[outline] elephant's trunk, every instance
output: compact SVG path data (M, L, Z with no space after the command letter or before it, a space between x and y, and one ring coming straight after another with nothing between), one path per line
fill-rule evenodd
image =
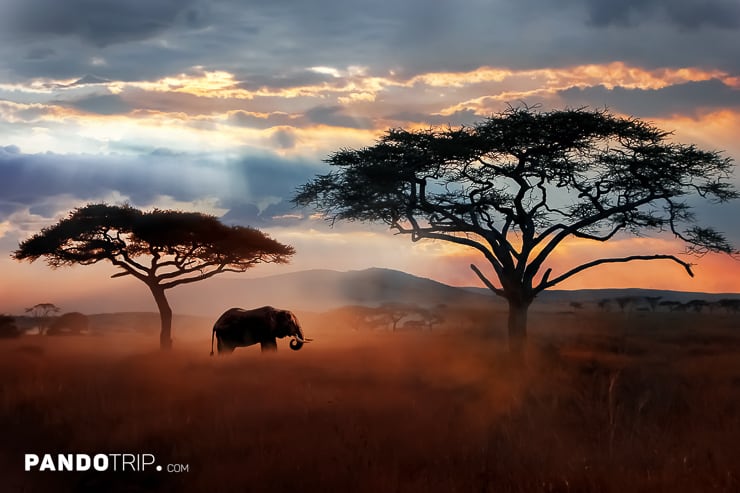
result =
M295 334L294 333L294 338L290 340L289 347L293 350L299 350L303 347L304 343L310 341L304 338L300 327L298 327Z

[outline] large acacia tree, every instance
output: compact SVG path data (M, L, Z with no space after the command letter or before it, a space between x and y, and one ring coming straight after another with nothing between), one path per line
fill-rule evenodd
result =
M120 270L111 277L132 276L145 283L153 295L160 313L161 323L160 345L164 350L171 347L172 310L165 295L166 290L179 285L200 281L224 272L243 272L257 264L266 262L285 263L294 252L293 247L282 244L256 229L248 227L223 225L216 217L199 213L156 209L148 213L126 205L90 204L74 210L65 218L22 242L13 254L14 259L34 261L43 256L52 268L75 264L88 265L107 260Z
M662 253L599 259L556 273L545 264L552 253L570 237L605 242L623 232L668 231L686 243L688 253L735 252L724 236L715 230L695 224L688 198L697 196L712 202L724 202L739 196L728 180L733 169L732 160L719 153L673 142L670 134L638 119L618 117L606 111L579 109L545 112L529 107L511 108L470 127L416 130L391 129L371 147L340 150L326 160L334 169L299 188L293 200L297 205L316 208L332 222L338 220L382 222L415 241L426 239L444 240L476 249L486 258L496 276L493 281L474 265L470 267L494 293L509 301L508 331L511 350L520 352L526 339L527 309L539 293L581 272L603 264L655 260L673 261L693 276L691 264L674 255Z

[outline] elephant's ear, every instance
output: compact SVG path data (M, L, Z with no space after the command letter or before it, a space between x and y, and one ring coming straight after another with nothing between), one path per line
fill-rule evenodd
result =
M282 338L286 336L290 333L290 320L291 322L290 312L283 310L279 310L275 312L276 323L274 329L276 333L276 336Z
M275 331L276 329L279 325L279 311L272 309L274 310L270 310L267 319L269 326L272 331Z

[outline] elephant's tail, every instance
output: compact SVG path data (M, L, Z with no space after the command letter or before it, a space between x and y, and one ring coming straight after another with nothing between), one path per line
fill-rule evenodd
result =
M212 332L212 344L211 349L210 356L213 356L214 354L213 348L215 332L215 325Z

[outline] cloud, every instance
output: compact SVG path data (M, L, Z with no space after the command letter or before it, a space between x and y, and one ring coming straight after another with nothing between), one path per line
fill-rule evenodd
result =
M596 26L632 26L648 22L663 21L685 29L698 29L706 26L722 29L735 29L740 26L740 4L733 0L629 0L618 2L610 0L586 0L590 23Z
M87 112L102 115L110 115L126 113L134 108L123 100L119 95L111 94L104 94L100 95L93 95L81 98L71 102L61 104L67 106Z
M310 179L325 166L318 162L314 163L299 161L288 161L270 156L250 156L243 158L234 165L235 174L245 183L245 190L248 196L253 198L268 199L272 197L281 199L291 197L297 187Z
M49 47L36 47L29 50L28 51L25 57L26 60L45 60L50 58L56 55L56 51Z
M609 89L601 85L581 88L575 87L562 91L558 94L569 106L595 105L604 106L635 116L644 117L668 116L677 114L692 115L704 111L722 108L740 108L740 89L731 87L716 79L704 81L690 82L673 85L658 89L627 89L620 87Z
M342 106L337 105L335 106L319 106L311 109L305 112L305 117L312 123L339 127L363 129L370 129L374 126L372 120L366 117L357 115L350 115L345 112Z
M274 216L280 224L287 224L285 218L277 217L296 213L289 201L296 188L319 172L321 164L283 158L271 155L246 155L239 160L223 163L210 162L207 157L188 154L167 149L158 149L148 154L136 156L96 155L23 154L16 146L5 146L0 148L0 223L16 212L24 209L45 217L52 217L70 203L78 204L118 197L140 207L148 207L159 204L164 200L185 203L212 201L217 208L228 211L225 218L232 222L266 225L271 223Z
M103 47L113 44L150 38L172 27L179 17L183 17L184 24L191 26L202 24L202 13L194 8L195 0L128 0L124 2L116 0L66 0L62 2L54 0L11 0L6 8L6 16L13 21L6 23L5 28L28 37L61 36L73 36L99 47Z
M406 123L407 122L415 122L438 126L452 125L450 126L472 125L482 120L491 114L479 113L471 109L459 110L449 114L431 114L409 111L404 111L385 116L385 119Z
M271 137L271 141L274 143L277 148L282 149L290 149L294 148L298 140L294 130L290 128L281 128L274 132Z
M282 112L264 113L249 112L242 110L237 110L228 112L228 122L238 126L261 129L265 129L277 126L290 125L294 123L294 119L288 114Z
M238 87L250 91L257 91L261 89L275 90L296 88L300 87L323 84L332 82L332 76L326 74L300 68L283 73L278 72L271 74L248 74L245 79L238 84Z
M464 72L483 66L510 68L558 67L618 60L647 67L714 65L733 72L740 70L740 60L736 55L739 5L732 0L629 0L625 3L602 0L551 0L434 2L424 0L357 2L335 0L252 2L232 0L100 0L93 2L86 0L3 0L8 4L5 26L1 25L0 70L13 78L44 77L80 78L88 73L111 80L153 80L168 75L186 73L195 66L234 73L240 88L251 90L262 88L283 89L308 85L334 84L332 73L305 70L310 67L329 67L343 74L349 67L364 66L366 76L386 76L391 72L403 77L439 71Z
M209 169L191 165L184 169L181 158L160 155L140 156L135 158L119 156L63 155L49 153L37 154L9 153L0 153L0 169L3 179L0 183L0 195L5 203L12 203L25 207L32 207L45 202L47 198L63 195L83 200L95 200L107 195L114 190L130 198L136 204L149 204L159 196L166 195L181 200L192 200L198 197L201 189L214 192L224 179L216 175Z

